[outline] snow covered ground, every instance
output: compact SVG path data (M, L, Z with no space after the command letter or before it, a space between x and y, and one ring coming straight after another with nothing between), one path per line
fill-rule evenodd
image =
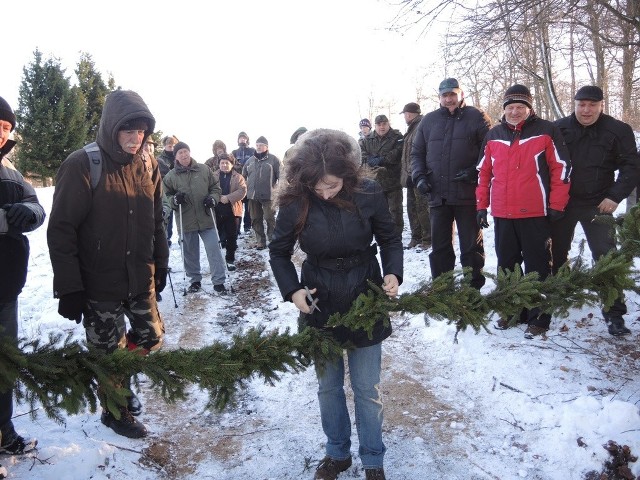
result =
M633 455L640 455L640 344L639 297L629 293L627 323L633 334L623 338L610 337L597 306L573 312L568 319L554 319L547 339L524 340L522 328L475 334L472 330L459 334L457 344L452 343L456 328L432 319L427 327L422 315L393 317L394 335L383 344L385 412L384 439L388 449L384 465L388 479L530 479L551 480L584 479L587 471L601 471L610 454L602 447L610 440L630 446ZM240 394L236 405L221 412L204 410L207 394L194 386L187 401L167 406L142 377L139 395L146 408L141 417L151 434L144 440L129 440L102 426L97 413L68 417L64 426L52 422L40 411L34 423L28 418L28 405L16 406L14 422L19 433L38 437L39 447L35 453L21 457L0 456L0 462L9 469L9 479L203 479L254 480L310 479L324 452L317 402L314 370L286 375L273 387L256 378ZM234 332L263 323L270 329L296 328L295 307L281 301L267 264L268 252L248 249L243 238L238 255L239 270L232 279L237 295L224 298L201 294L183 298L184 281L177 242L170 249L177 309L168 286L160 305L167 331L165 348L196 348L218 340L227 340ZM83 328L57 315L57 301L52 298L52 276L47 249L45 225L30 235L31 253L28 283L20 299L20 335L26 338L45 336L52 332L72 332L83 339ZM427 251L405 250L405 281L399 293L410 292L430 276ZM496 271L492 227L484 231L488 272ZM340 479L364 478L357 454L357 436L353 427L354 464ZM46 211L50 210L53 188L37 189ZM640 462L628 464L634 475L640 475ZM583 235L577 230L574 253ZM202 285L212 290L207 277Z

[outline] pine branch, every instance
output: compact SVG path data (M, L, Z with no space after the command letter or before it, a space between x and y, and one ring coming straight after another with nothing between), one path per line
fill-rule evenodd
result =
M109 410L118 415L118 407L125 405L129 390L120 386L116 380L140 373L150 378L152 385L167 402L185 399L187 385L196 384L209 393L209 406L222 410L250 379L257 377L270 384L276 383L284 372L300 372L313 363L317 364L342 353L343 346L337 344L324 332L311 328L294 335L257 327L234 336L230 344L216 343L197 350L162 350L146 356L122 349L107 355L83 343L71 340L71 336L51 335L47 341L35 340L16 345L4 337L0 339L0 393L15 388L16 399L30 403L33 417L39 402L48 417L63 423L62 411L74 415L87 408L94 413L98 404L98 385ZM423 284L414 292L390 300L377 285L370 284L370 291L358 297L350 311L343 315L332 315L329 321L332 326L343 325L353 329L365 329L371 338L376 319L382 318L388 322L389 312L422 313L456 326L457 332L472 328L477 332L486 327L492 312L504 317L520 314L520 309L537 307L552 315L567 316L570 309L600 303L608 308L626 290L637 290L638 271L633 270L633 259L640 256L640 207L635 206L624 218L598 217L595 221L615 222L621 249L610 252L589 268L580 256L543 281L534 273L524 275L519 269L484 275L495 282L495 289L483 295L469 284L469 271L451 272Z

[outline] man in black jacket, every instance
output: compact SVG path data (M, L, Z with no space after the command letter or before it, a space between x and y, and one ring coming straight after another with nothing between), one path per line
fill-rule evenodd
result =
M411 153L412 180L418 192L428 197L430 211L432 250L429 256L432 278L454 269L456 259L453 244L453 223L456 221L460 248L460 261L463 267L472 267L471 285L480 290L486 279L482 273L485 259L482 232L476 221L476 204L475 189L477 182L476 166L484 137L490 126L490 120L486 114L474 107L465 105L464 94L455 78L449 78L442 81L439 86L440 108L426 115L418 126L413 142Z
M611 250L616 249L614 229L610 224L592 221L598 215L613 215L620 202L630 194L638 181L640 161L633 132L629 125L603 113L603 92L598 86L582 86L575 95L574 113L557 121L570 152L572 165L569 201L563 218L552 224L552 252L554 273L566 263L577 223L581 224L594 260L597 260ZM623 316L628 311L621 296L603 315L611 335L618 336L632 333L625 325Z
M29 242L24 232L31 232L43 224L45 217L44 209L39 203L34 189L4 156L12 150L16 142L8 138L15 127L16 118L11 108L4 99L0 96L0 272L0 335L12 342L18 342L18 297L26 283L29 254ZM13 455L24 453L34 448L38 441L26 439L16 433L11 419L13 414L13 390L0 393L0 453Z

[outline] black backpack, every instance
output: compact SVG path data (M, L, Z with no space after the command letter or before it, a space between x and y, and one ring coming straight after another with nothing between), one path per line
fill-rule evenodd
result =
M90 159L89 165L90 169L90 181L92 190L95 189L100 179L102 172L102 156L99 147L95 141L83 147Z

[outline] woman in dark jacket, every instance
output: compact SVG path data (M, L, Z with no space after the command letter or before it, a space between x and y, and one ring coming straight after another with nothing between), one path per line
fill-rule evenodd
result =
M308 326L325 329L330 314L347 312L358 295L368 290L367 280L380 284L388 296L395 297L402 279L403 261L403 247L380 185L373 181L361 177L360 150L355 140L343 132L319 128L301 136L287 161L286 181L279 198L279 209L273 241L269 245L271 266L284 300L293 302L300 311L300 328ZM329 330L336 340L348 348L347 355L354 397L360 456L368 479L384 479L383 458L386 449L382 440L382 402L379 388L381 365L381 342L392 333L381 317L376 323L371 340L364 330L351 331L345 327L336 327ZM350 441L351 425L343 386L345 367L343 357L338 357L315 368L319 384L318 395L323 428L327 437L326 455L316 471L315 479L333 479L351 466ZM307 255L303 263L300 281L291 258L296 241ZM377 247L372 242L374 238L379 246L383 272L376 257ZM318 300L310 306L307 301L307 291Z

